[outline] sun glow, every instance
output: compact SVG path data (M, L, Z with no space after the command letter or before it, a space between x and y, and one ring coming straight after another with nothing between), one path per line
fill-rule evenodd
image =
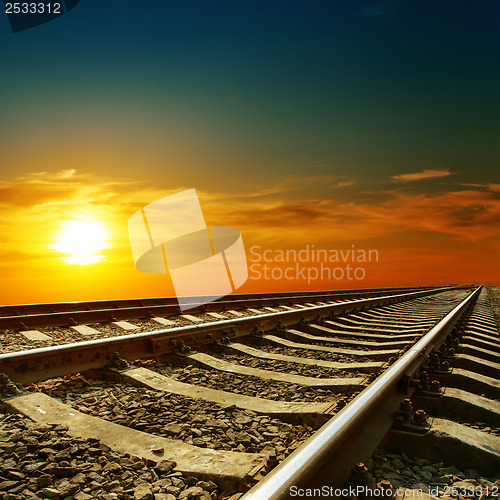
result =
M76 220L67 220L62 223L63 227L61 231L58 235L56 243L50 247L63 253L68 255L64 257L59 258L69 264L84 265L93 264L104 260L106 256L96 253L99 251L108 247L108 233L104 227L100 222Z

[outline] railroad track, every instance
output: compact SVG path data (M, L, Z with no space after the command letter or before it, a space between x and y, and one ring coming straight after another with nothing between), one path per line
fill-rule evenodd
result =
M0 489L6 499L29 498L129 498L166 500L189 498L240 498L262 500L293 497L322 487L341 488L345 485L386 488L392 478L392 486L412 486L397 478L398 473L376 466L382 454L369 457L380 441L392 453L418 451L420 458L435 447L436 435L454 442L432 458L437 462L447 455L451 465L464 466L452 453L467 453L478 470L494 479L493 465L499 461L498 414L498 328L481 289L366 290L353 296L330 293L242 298L239 304L221 301L217 310L193 309L191 320L168 314L169 329L151 331L149 321L158 312L142 310L166 304L143 304L138 318L146 318L146 326L139 326L136 333L94 339L20 351L7 348L0 358L4 410L0 444L7 458L0 462ZM41 325L53 314L56 322L62 321L61 312L25 310L27 316L41 316ZM434 415L430 429L423 412L413 413L412 404ZM446 438L451 413L458 437ZM488 496L495 486L491 480L480 485ZM9 328L3 338L22 333ZM98 316L110 307L98 308Z
M0 331L9 330L27 330L33 327L75 326L79 324L106 322L115 322L119 320L179 316L178 299L171 297L152 298L53 303L29 304L0 306ZM428 290L430 288L387 288L383 289L347 290L328 292L304 292L245 294L234 294L209 302L204 297L191 297L189 302L192 306L191 312L212 312L243 309L272 307L278 304L282 306L292 306L314 302L328 302L402 293L410 291Z
M117 300L44 304L29 304L13 306L0 306L0 334L0 353L11 352L85 340L93 340L125 335L131 333L147 332L161 328L171 328L215 321L222 319L256 316L267 312L300 309L314 305L322 305L372 297L427 290L416 288L408 289L392 288L388 289L347 290L332 292L275 293L242 295L238 293L207 304L205 298L192 297L193 308L182 314L175 298L164 298Z

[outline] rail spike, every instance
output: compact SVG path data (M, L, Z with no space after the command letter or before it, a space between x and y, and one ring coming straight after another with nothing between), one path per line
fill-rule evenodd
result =
M107 369L115 371L123 371L131 368L131 365L123 358L122 358L118 352L114 352L112 356L111 362L107 365Z
M318 324L322 326L325 326L325 321L324 317L320 314L318 313L314 320L314 323Z
M363 486L369 489L374 489L376 483L373 476L369 473L367 468L363 462L358 462L352 469L349 478L348 485L355 486Z
M192 352L191 347L187 345L181 340L180 340L177 345L177 347L178 348L174 349L175 354L180 355L187 355L191 353Z
M257 326L255 326L251 331L251 335L260 337L264 335L264 330L261 329Z
M280 332L282 332L287 331L287 327L283 322L279 321L276 327L276 330Z
M430 430L430 426L427 422L427 414L421 409L414 411L414 408L410 399L406 399L400 404L400 408L396 412L394 416L393 427L394 429L403 430L411 433L420 435L425 434Z
M310 332L310 325L309 321L304 318L306 317L301 317L298 323L299 327L303 328L304 331L309 332Z
M5 373L0 373L0 399L6 399L14 396L19 395L23 392L15 383L13 383Z

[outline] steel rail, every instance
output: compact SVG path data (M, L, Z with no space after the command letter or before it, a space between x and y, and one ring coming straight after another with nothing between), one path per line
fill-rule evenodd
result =
M0 306L0 330L15 329L25 329L49 326L63 326L90 323L105 322L130 319L150 318L154 316L172 316L180 313L177 298L151 298L149 299L133 299L86 302L74 302L47 304L29 304L14 306ZM385 289L352 290L329 292L323 292L260 294L244 294L232 295L208 303L195 301L202 297L192 297L194 306L189 312L219 311L227 309L237 309L245 307L254 307L273 306L281 303L285 305L293 303L302 303L313 300L327 301L342 298L350 299L354 298L375 296L380 294L397 293L421 290L417 288L408 289Z
M26 384L53 377L67 375L92 369L104 368L111 360L113 353L118 352L122 358L129 360L152 357L160 354L171 353L186 346L195 347L222 339L234 338L274 329L279 325L290 326L298 323L301 319L312 320L317 317L356 311L366 307L391 304L448 291L448 286L429 290L349 301L321 306L313 306L308 308L235 319L217 321L196 325L131 334L122 336L0 354L0 370L15 382Z
M389 392L397 390L398 383L405 377L411 376L425 360L426 355L439 345L450 332L467 308L476 301L482 287L479 287L449 313L387 370L308 440L248 492L239 500L282 500L290 497L291 487L304 488L313 475L317 473L335 452L345 446L352 448L353 436L372 422L368 420L374 409L380 409L382 403ZM341 466L344 470L343 476L337 472L336 479L346 481L348 472L355 463L339 463L342 455L335 457L328 466L328 471ZM346 483L342 483L333 485L340 488ZM401 400L407 396L400 394ZM332 481L332 474L327 478Z
M57 309L61 312L69 312L79 310L86 310L90 308L102 309L122 307L133 307L138 306L142 307L150 305L168 305L172 304L176 305L179 300L175 297L152 297L147 298L119 299L110 299L86 301L57 302L53 303L40 303L9 305L0 306L0 316L6 316L36 313L50 313ZM432 287L398 287L394 288L380 288L333 290L280 292L233 294L218 298L213 302L228 302L242 300L273 299L297 299L305 297L348 295L363 293L384 293L410 291L411 290L418 291L434 288ZM199 299L201 304L208 296L192 296L193 302Z

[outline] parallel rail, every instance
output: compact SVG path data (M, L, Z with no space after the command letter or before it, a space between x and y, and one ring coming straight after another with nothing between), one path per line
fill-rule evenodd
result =
M49 326L61 326L122 320L176 315L180 313L177 299L173 297L155 298L70 302L47 304L28 304L12 306L0 306L0 331L11 329L25 329ZM431 288L390 288L388 289L344 290L333 292L301 292L250 294L235 294L221 298L209 303L202 297L192 297L193 308L189 312L216 311L253 307L272 306L278 304L284 305L296 303L305 303L312 300L319 301L329 301L341 299L356 299L380 295L399 294L410 291L425 291Z
M350 470L357 461L370 454L387 431L393 421L395 411L402 400L408 397L413 390L408 382L425 361L427 355L440 346L468 308L474 305L481 291L480 286L449 313L386 371L307 441L260 482L243 496L240 500L282 500L290 497L290 488L313 487L321 483L340 487L347 481Z
M0 370L15 382L25 384L93 369L104 368L112 359L113 353L118 352L121 357L127 360L152 357L162 354L167 354L185 350L193 347L271 330L281 326L291 326L301 321L310 321L316 318L358 311L365 308L391 304L440 293L451 288L443 287L428 290L361 299L303 309L273 313L231 320L225 320L190 326L159 330L115 337L9 353L0 354Z

